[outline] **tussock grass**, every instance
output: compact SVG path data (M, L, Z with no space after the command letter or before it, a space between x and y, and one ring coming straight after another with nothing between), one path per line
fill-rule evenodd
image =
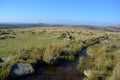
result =
M107 80L119 80L120 78L120 61L116 64L115 69L114 67L111 77Z
M67 61L74 61L76 57L80 52L83 47L88 47L87 52L87 57L83 58L80 58L80 61L77 67L77 68L80 72L84 72L84 70L89 70L91 71L91 75L89 78L85 78L85 80L119 80L120 78L118 75L120 74L119 71L120 70L119 68L120 54L119 56L120 50L120 40L119 33L103 32L96 30L91 30L82 28L62 27L57 27L59 28L53 27L42 27L40 28L26 28L16 29L10 30L0 31L0 36L7 37L7 38L0 40L0 57L3 57L11 55L14 56L14 60L9 62L6 62L2 69L0 69L1 73L0 74L1 80L5 80L4 79L9 73L11 67L14 63L19 62L28 63L33 65L37 63L39 61L44 61L47 63L51 63L51 61L58 59L64 60ZM69 33L76 39L68 41L67 39L62 39L65 38L67 33ZM102 42L107 36L108 38L108 42ZM97 45L93 45L96 44L97 42Z
M62 48L64 48L60 45L48 45L46 48L43 58L44 61L48 63L52 63L50 61L54 59L54 58L58 58L61 52L62 52Z
M8 76L12 66L14 63L14 61L10 61L3 63L3 66L0 70L0 80L5 80Z
M120 70L118 66L119 65L120 53L119 54L120 50L120 41L116 41L120 38L118 36L119 34L120 33L116 34L111 34L113 35L109 34L109 38L110 37L108 42L104 43L106 42L103 43L103 42L98 45L88 47L87 51L88 53L87 57L82 59L81 57L80 62L77 68L78 68L79 71L83 72L85 70L91 70L91 74L90 76L85 78L85 80L119 80L120 78L118 75L120 74L120 72L119 74Z

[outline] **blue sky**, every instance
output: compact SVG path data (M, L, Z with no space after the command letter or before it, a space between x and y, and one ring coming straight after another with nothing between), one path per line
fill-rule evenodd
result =
M120 0L0 0L0 22L9 23L50 23L67 24L82 24L99 25L109 25L120 24Z

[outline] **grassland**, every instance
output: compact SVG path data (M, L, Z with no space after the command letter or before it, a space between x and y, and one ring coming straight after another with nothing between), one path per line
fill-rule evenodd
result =
M28 63L33 65L37 63L37 61L44 60L47 64L51 63L53 62L49 62L54 58L58 58L67 61L65 60L73 61L74 60L76 55L80 53L80 50L84 47L88 47L87 50L87 56L84 58L80 58L79 65L78 63L77 69L82 73L84 73L85 70L89 70L91 71L91 75L88 77L83 78L86 80L119 80L120 78L118 75L120 74L118 70L119 70L120 48L120 36L119 38L120 33L112 32L105 32L97 30L91 30L83 28L63 27L44 27L36 28L38 27L34 28L30 28L12 29L8 30L6 29L2 29L0 32L0 57L11 56L13 56L14 54L13 60L9 62L5 62L3 67L0 71L1 71L1 75L0 73L1 78L0 79L4 79L8 74L12 65L17 62L21 62ZM73 40L67 40L66 38L66 34L68 33L73 36ZM108 37L108 41L106 42L104 42L104 38ZM63 54L64 52L64 56Z
M87 80L118 80L120 79L119 74L120 76L120 71L118 66L120 62L120 40L119 33L108 33L109 35L109 40L106 42L104 42L104 41L99 44L96 44L98 45L88 47L87 52L88 53L86 58L80 58L79 64L78 67L79 71L83 72L84 73L85 71L89 71L91 73L84 79Z
M97 32L94 34L94 32L86 30L87 29L83 29L79 28L81 29L67 28L69 29L65 28L64 29L60 28L54 28L56 27L51 28L45 27L47 28L33 28L13 29L12 32L13 32L17 35L13 35L15 36L15 38L11 38L1 39L0 42L0 56L8 56L8 55L13 53L17 53L21 50L27 48L29 48L27 49L39 46L47 46L48 44L55 43L63 43L61 42L65 43L64 42L66 43L67 39L63 38L67 36L66 35L62 37L61 36L62 32L63 33L68 33L68 32L74 36L75 38L75 40L79 40L83 41L97 36L101 36L103 34L98 35L100 34L96 34ZM3 30L6 31L8 30ZM9 35L11 35L10 33ZM61 38L60 40L60 36Z

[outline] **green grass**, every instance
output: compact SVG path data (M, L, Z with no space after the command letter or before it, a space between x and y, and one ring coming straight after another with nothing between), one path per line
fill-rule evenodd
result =
M78 40L82 41L91 39L95 37L98 37L104 34L98 35L100 34L96 33L100 31L92 31L87 29L79 28L53 28L55 27L51 28L46 27L44 28L25 28L19 29L7 30L3 30L3 32L7 32L10 34L6 34L2 35L1 33L1 36L6 36L4 35L11 36L13 35L15 38L10 38L8 37L4 39L0 39L0 57L8 56L12 54L17 53L23 49L27 49L39 46L46 46L52 43L59 43L63 44L69 41L66 40L68 39L64 39L66 35L64 34L66 33L70 33L74 38L75 36L75 40L78 41ZM94 32L97 34L90 34Z
M8 34L0 34L0 36L5 36L6 38L4 39L0 39L0 57L3 57L12 55L14 58L12 61L3 63L5 64L1 70L0 68L1 74L0 72L1 79L4 79L8 74L10 70L10 67L8 66L12 66L14 63L19 62L28 63L33 65L37 63L38 60L43 60L47 63L51 63L50 62L54 57L62 60L69 61L74 61L76 57L75 56L79 53L83 46L84 47L88 47L87 50L87 57L83 58L80 58L79 64L78 64L77 68L82 74L84 71L85 70L91 70L91 76L88 78L86 77L83 79L88 80L119 80L120 78L118 75L120 74L119 71L120 70L119 68L120 62L119 64L120 58L120 36L119 38L120 33L104 32L103 32L96 30L92 30L81 28L68 28L64 27L60 28L50 27L45 27L41 28L31 28L15 29ZM76 39L69 41L65 38L66 35L64 34L69 33ZM102 36L110 38L109 39L108 42L103 42ZM14 35L15 38L10 37L8 36ZM92 45L96 43L98 42L100 43L96 45ZM65 55L62 55L62 53L65 53ZM15 34L10 34L12 33L14 33Z
M44 34L36 35L28 33L17 33L16 38L13 39L9 38L2 40L0 40L0 56L8 56L10 54L14 53L18 53L20 50L28 48L28 49L32 47L41 46L45 46L51 43L55 43L60 42L59 38L58 40L56 36L52 36L49 34Z
M119 80L120 78L118 75L120 74L120 72L119 74L120 70L118 66L119 65L120 55L120 43L119 38L120 40L119 33L115 34L117 33L113 34L115 33L111 34L113 33L109 34L109 38L110 37L108 41L109 42L101 42L100 44L93 46L88 47L87 52L88 56L87 54L87 57L82 59L82 58L80 59L78 67L77 67L79 71L84 72L86 70L91 70L91 72L90 76L85 78L85 80Z

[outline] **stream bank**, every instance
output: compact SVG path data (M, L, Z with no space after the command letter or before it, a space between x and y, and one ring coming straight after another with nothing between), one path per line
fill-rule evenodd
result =
M79 62L79 58L80 56L73 61L68 61L62 62L59 66L51 65L44 66L40 66L37 70L33 75L27 77L19 78L19 80L82 80L84 76L84 75L79 72L76 67L77 67L77 66ZM86 49L88 48L84 47L81 51L81 56L85 57L87 55L86 51L87 53Z
M76 68L79 63L78 64L79 60L80 55L81 56L83 57L87 56L87 47L97 44L101 41L99 39L101 38L98 38L94 40L92 39L89 41L85 41L84 46L83 44L82 49L79 50L82 52L77 53L79 56L75 57L74 61L62 61L60 65L59 66L53 65L45 65L37 67L37 70L36 68L35 73L29 76L23 76L18 78L18 80L61 80L65 79L70 80L80 80L80 79L82 80L84 76L84 75L79 72Z

